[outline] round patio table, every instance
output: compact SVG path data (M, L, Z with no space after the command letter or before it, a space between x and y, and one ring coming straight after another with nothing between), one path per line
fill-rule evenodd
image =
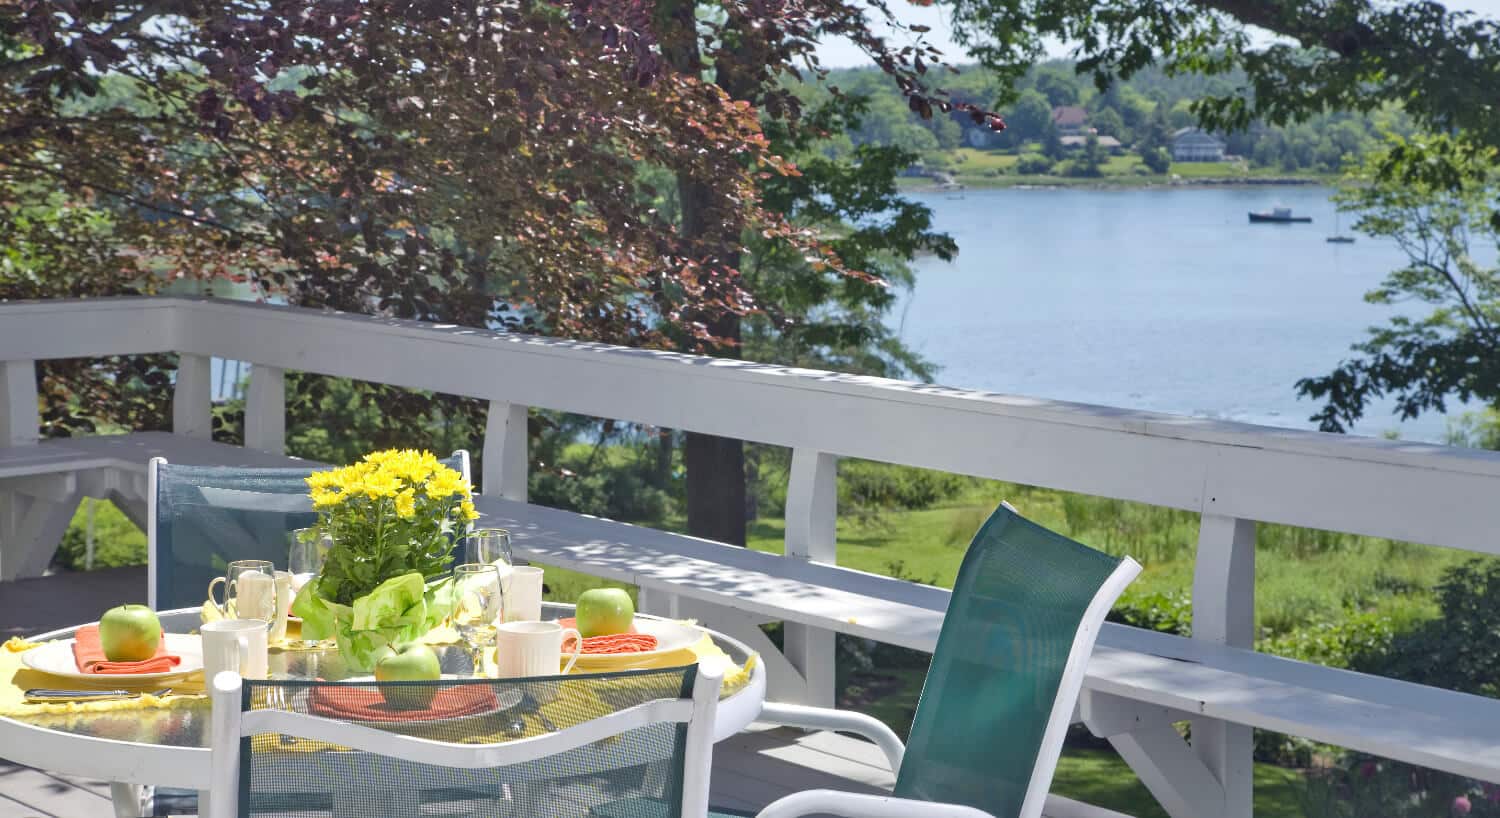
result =
M205 699L172 708L131 709L78 714L0 717L0 756L19 764L64 774L85 776L126 784L146 784L206 791L210 784L209 699ZM716 742L738 734L759 716L764 701L767 675L761 662L757 662L746 685L720 701L713 734ZM335 681L359 674L347 670L336 649L273 651L269 657L270 678L318 678ZM201 625L199 608L160 612L163 629L171 634L193 632ZM445 673L468 673L472 666L463 646L436 647ZM740 641L705 628L713 641L741 666L753 652ZM543 618L552 619L573 615L572 605L544 603ZM37 641L71 637L77 626L31 637ZM121 787L115 787L117 810L130 810L122 803Z

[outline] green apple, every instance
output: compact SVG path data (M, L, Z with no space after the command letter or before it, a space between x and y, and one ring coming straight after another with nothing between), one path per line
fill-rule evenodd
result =
M435 681L441 677L440 661L432 648L419 642L411 642L392 650L388 649L377 659L374 669L375 679L379 682L420 681ZM406 686L399 685L381 688L382 695L390 705L399 709L423 709L429 707L437 691L436 685Z
M635 614L633 601L625 590L617 588L600 588L585 591L578 597L576 607L576 627L584 638L630 632Z
M141 661L152 658L155 654L161 641L162 627L156 614L149 606L138 604L126 604L106 611L100 621L98 630L101 646L108 660L118 662Z

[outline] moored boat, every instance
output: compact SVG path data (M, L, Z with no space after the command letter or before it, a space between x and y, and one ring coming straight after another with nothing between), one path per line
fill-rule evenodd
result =
M1294 216L1290 207L1276 207L1269 211L1252 211L1248 214L1250 223L1310 223L1313 218L1305 216Z

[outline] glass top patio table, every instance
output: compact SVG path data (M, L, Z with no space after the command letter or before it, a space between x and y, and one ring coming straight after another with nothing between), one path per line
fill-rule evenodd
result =
M90 739L106 739L122 743L122 750L132 745L141 748L208 748L210 709L207 696L168 708L139 708L55 715L0 717L0 736L12 733L3 729L6 721ZM306 650L273 650L267 659L271 678L340 680L365 674L349 670L335 648ZM749 684L722 700L716 721L715 740L721 740L745 728L759 713L764 697L764 670L757 661ZM435 646L444 672L467 675L473 670L464 645ZM172 634L196 631L201 622L198 608L160 613L163 629ZM737 664L744 665L751 652L745 645L720 633L706 629L717 645ZM29 761L25 741L0 741L0 756L30 766L49 766L39 761ZM572 616L574 606L544 602L543 619ZM40 640L71 637L73 628L33 637Z

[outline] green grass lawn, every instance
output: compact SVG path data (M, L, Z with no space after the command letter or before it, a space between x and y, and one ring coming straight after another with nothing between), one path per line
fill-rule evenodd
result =
M1052 790L1056 794L1122 812L1137 818L1168 818L1166 814L1126 764L1112 750L1070 749L1065 750L1056 770ZM1267 764L1256 764L1254 771L1254 814L1259 818L1305 818L1301 794L1303 786L1301 772Z

